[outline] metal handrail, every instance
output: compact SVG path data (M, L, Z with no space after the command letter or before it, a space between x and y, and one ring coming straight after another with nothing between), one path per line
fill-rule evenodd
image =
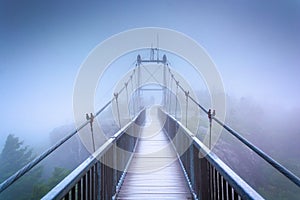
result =
M0 184L0 193L2 192L24 175L48 156L59 147L80 131L83 128L90 123L93 119L89 119L80 126L69 134L54 145L45 151L33 160L27 164L8 178ZM95 113L95 118L101 113L113 102L116 97L114 97L108 101L104 106ZM118 94L120 94L124 91L125 87L125 85L119 90ZM132 80L130 78L127 83ZM134 72L131 74L134 75Z
M275 160L259 148L254 145L240 134L229 126L224 123L216 117L215 116L211 116L212 121L213 120L221 126L236 138L253 151L260 157L267 162L278 171L295 184L299 187L300 187L300 178L281 164ZM201 110L207 114L209 114L209 110L204 108L203 106L192 97L188 94L188 98L192 100ZM185 93L186 93L186 91L180 84L175 77L176 76L172 73L170 68L169 67L169 71L173 80L174 79L177 82L180 89Z
M90 123L90 120L88 120L82 124L79 128L73 131L66 136L54 145L45 151L39 156L37 157L22 168L15 173L0 184L0 193L2 192L15 182L43 160L48 156L54 151L76 134L83 128ZM95 117L96 117L106 108L110 105L113 100L113 99L106 104L96 113Z
M238 133L215 117L213 117L214 122L215 121L225 129L239 140L248 147L252 150L264 160L267 162L281 173L287 178L299 187L300 187L300 178L298 177L292 172L278 162L268 155L263 151L254 145Z
M81 178L96 162L99 162L100 157L102 157L113 145L126 131L135 121L140 115L143 111L142 109L137 115L137 116L128 123L121 129L111 137L99 148L81 164L66 177L57 185L49 192L42 198L42 200L55 199L62 199L72 188Z
M161 111L165 114L170 118L178 125L177 129L181 128L182 129L184 134L192 141L192 145L196 146L200 152L204 155L206 155L205 157L212 166L216 168L216 170L220 173L237 192L242 198L243 199L250 199L261 200L265 199L250 186L239 176L231 169L215 154L208 148L187 128L179 121L171 115L170 114L165 112L166 111Z

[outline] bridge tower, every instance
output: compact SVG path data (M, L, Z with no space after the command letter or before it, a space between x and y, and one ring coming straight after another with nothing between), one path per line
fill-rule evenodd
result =
M166 100L167 92L167 69L168 63L167 56L164 54L161 59L159 56L159 49L157 48L151 48L150 51L150 58L148 59L142 59L140 53L137 57L137 70L136 68L137 74L138 88L137 90L139 105L141 105L141 92L146 91L162 91L163 98L162 100L163 106L166 106L167 98ZM142 64L152 64L150 63L157 64L161 64L163 65L161 69L162 80L158 80L157 83L161 85L161 88L146 88L148 89L143 88L143 82L141 78L142 76L142 71L141 73L142 68L148 67ZM148 69L147 71L154 79L155 77L155 72L151 73Z

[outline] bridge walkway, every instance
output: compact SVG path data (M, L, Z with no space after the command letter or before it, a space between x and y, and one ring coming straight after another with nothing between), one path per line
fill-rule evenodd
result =
M116 199L192 199L191 193L175 152L172 147L166 134L161 130L161 126L157 114L157 109L148 109L146 113L146 124L142 131L136 151L136 152L130 165L129 169L119 193Z

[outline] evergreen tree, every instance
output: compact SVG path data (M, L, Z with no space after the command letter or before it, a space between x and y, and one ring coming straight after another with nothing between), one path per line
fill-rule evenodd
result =
M1 171L0 178L1 183L3 181L14 173L26 164L32 159L32 151L27 148L29 147L23 147L23 142L20 142L18 137L13 136L15 135L10 134L7 138L3 149L0 156L0 173Z
M70 171L66 169L58 167L55 167L52 173L52 175L47 182L45 182L38 184L34 186L31 199L36 200L34 199L39 199L41 198L61 181L70 173Z
M19 138L11 134L7 138L3 149L0 155L0 181L1 183L16 172L33 159L32 150L28 146L24 146L23 142L20 141ZM28 173L22 177L2 193L0 195L0 199L8 199L6 200L15 199L28 199L32 196L32 192L34 185L40 182L41 177L42 169L41 167L36 167Z

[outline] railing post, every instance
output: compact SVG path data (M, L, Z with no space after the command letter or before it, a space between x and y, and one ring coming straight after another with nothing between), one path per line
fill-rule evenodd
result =
M129 101L128 88L128 82L124 82L126 83L123 85L125 85L126 93L126 105L127 109L126 109L128 112L128 118L129 116L128 120L130 121L131 116L130 113Z
M188 128L188 105L189 91L185 91L186 101L186 113L184 114L186 114L185 118L187 118L185 120L186 124L186 128Z
M141 65L140 67L141 63L141 57L139 54L137 57L137 77L138 81L137 86L138 98L137 107L138 105L137 112L139 112L140 108L139 108L141 104L140 92L140 88L139 88L141 85L141 77L140 79L141 75Z
M170 76L169 82L170 86L169 93L169 110L168 111L171 115L172 107L172 100L171 102L172 94L172 85L173 81L172 77ZM171 71L169 67L169 71L170 75L171 75Z
M96 192L97 196L97 200L100 200L101 198L101 190L102 186L101 181L101 163L99 160L96 164L96 170L97 174L95 175L97 175L96 179L97 179L96 189L97 193Z
M112 147L112 158L110 159L113 159L113 164L111 169L112 171L112 176L113 182L112 187L113 185L112 190L112 194L113 196L116 192L116 188L118 180L116 179L118 179L117 176L117 151L116 146L117 144L115 143Z
M119 105L118 98L119 94L118 93L114 93L114 97L116 102L117 112L118 116L119 128L121 129L122 128L120 114Z
M167 133L170 137L169 131L170 129L170 117L169 119L168 115L164 116L166 117L167 127Z
M163 56L164 60L163 75L164 92L164 105L166 109L167 105L167 98L166 100L167 92L167 82L166 78L167 80L166 74L167 62L166 64L167 60L166 55Z
M215 110L212 111L210 108L208 111L209 126L209 147L210 151L212 147L211 148L212 134L212 125L213 123L212 119L215 115Z
M101 178L101 192L100 199L107 199L109 193L108 193L110 182L111 182L109 178L109 173L108 166L107 166L103 163L106 163L106 155L105 155L101 158L102 160L100 166L101 164L101 172L100 170Z
M194 168L195 170L194 165L194 147L192 143L189 148L189 155L190 159L189 163L190 167L190 180L192 185L194 186L195 184L195 177Z
M200 171L199 183L200 189L200 196L199 194L200 199L210 199L210 189L209 184L210 186L209 173L209 164L205 157L199 152Z
M176 93L175 98L176 96L175 110L175 116L174 114L175 118L176 120L177 118L177 111L178 97L177 98L178 94L179 81L176 81ZM172 73L172 79L174 77Z

